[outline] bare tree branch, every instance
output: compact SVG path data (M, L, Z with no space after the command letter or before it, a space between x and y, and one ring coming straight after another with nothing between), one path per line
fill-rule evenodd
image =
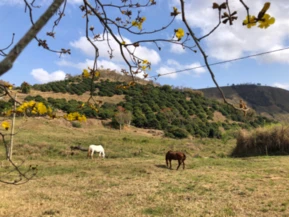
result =
M25 48L49 20L59 8L64 1L65 0L54 0L54 1L37 21L28 31L21 39L12 49L8 54L5 59L3 59L0 63L0 76L1 76L12 68L14 62Z

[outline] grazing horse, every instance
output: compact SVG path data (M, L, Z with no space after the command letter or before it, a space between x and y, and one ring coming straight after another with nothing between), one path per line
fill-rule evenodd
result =
M102 146L103 145L90 145L88 149L88 153L87 155L89 158L90 156L92 160L94 152L99 152L99 157L101 157L101 154L103 158L105 158L105 154L104 149Z
M178 160L178 164L177 171L182 163L183 165L183 169L185 168L185 164L184 161L186 160L186 156L183 152L179 152L171 151L171 150L167 152L166 157L166 164L168 168L168 161L170 164L170 169L172 169L171 160Z

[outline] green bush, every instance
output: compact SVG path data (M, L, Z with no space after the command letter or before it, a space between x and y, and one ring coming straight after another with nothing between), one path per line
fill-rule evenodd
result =
M180 139L187 138L189 134L188 133L185 129L176 127L172 127L172 128L168 130L165 134L166 136L175 138Z
M78 122L71 122L73 127L77 128L81 128L83 126Z

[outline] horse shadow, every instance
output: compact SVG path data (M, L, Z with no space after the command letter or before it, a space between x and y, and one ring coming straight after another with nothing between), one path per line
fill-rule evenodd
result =
M156 164L155 166L159 168L167 169L167 166L162 164Z

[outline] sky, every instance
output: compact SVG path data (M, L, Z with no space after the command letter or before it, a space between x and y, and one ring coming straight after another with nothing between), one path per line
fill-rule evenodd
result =
M24 81L30 84L39 84L64 79L66 74L80 75L83 69L93 65L94 49L87 41L85 37L85 19L79 7L83 0L68 0L65 15L55 30L55 38L47 37L45 32L50 32L56 17L55 15L40 32L37 37L46 40L51 49L59 50L62 48L71 49L71 55L60 55L40 48L34 39L24 50L14 64L13 68L0 78L18 86ZM273 0L267 13L275 18L275 23L266 29L262 29L255 26L249 29L241 24L246 16L246 11L238 0L231 0L230 9L237 12L238 18L233 25L223 24L207 38L201 40L201 44L208 57L208 63L215 63L283 48L289 47L289 5L288 0ZM189 87L195 89L215 87L207 68L198 68L178 73L169 73L180 70L193 68L204 65L204 60L199 50L195 53L178 45L160 42L161 51L155 44L150 42L141 44L137 49L136 54L142 58L150 61L152 65L148 77L158 83L172 85L176 87ZM220 86L225 86L235 84L251 83L277 87L289 90L289 49L269 54L212 66L215 77ZM0 0L0 48L4 48L11 42L12 34L15 33L14 45L31 26L29 14L25 10L23 0ZM218 11L212 9L212 1L204 0L193 0L185 2L187 21L198 38L208 33L218 22ZM171 18L170 14L175 6L180 10L179 0L156 0L157 4L152 7L142 9L140 15L146 17L143 27L143 31L150 31L164 26ZM97 42L100 52L98 66L118 71L127 67L120 54L117 43L116 44L111 37L110 44L114 50L114 58L109 58L107 43L103 42ZM151 35L146 35L145 39L161 38L170 39L174 36L174 29L185 28L180 15L168 29ZM262 0L245 1L250 8L250 14L257 16L266 1ZM47 8L51 0L36 0L34 4L42 7L33 9L34 21ZM139 36L123 32L124 40L128 43L138 40ZM101 33L102 29L95 19L91 18L91 23L97 32ZM114 18L121 16L116 10L108 9L107 14ZM102 2L120 4L121 0L102 0ZM162 74L155 81L154 76ZM147 0L139 0L140 3L149 1ZM223 1L215 0L220 5Z

